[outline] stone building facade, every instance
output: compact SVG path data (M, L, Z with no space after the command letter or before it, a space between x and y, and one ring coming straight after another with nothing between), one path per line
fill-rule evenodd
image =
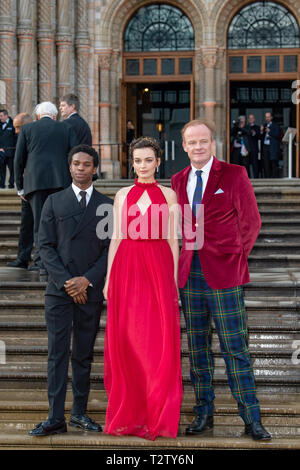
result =
M0 0L0 101L9 111L12 116L21 111L31 112L38 102L48 100L58 103L61 95L67 92L75 92L79 97L81 105L80 113L91 125L94 145L101 144L102 170L108 177L117 178L125 174L122 168L120 145L124 140L126 121L126 104L122 97L126 83L124 57L124 33L129 21L140 8L153 4L166 4L181 10L191 22L194 32L191 108L191 117L203 115L214 120L217 128L216 140L218 156L226 158L228 147L228 130L230 119L228 108L229 78L227 41L229 25L240 9L250 4L249 0L112 0ZM299 23L300 16L300 0L286 0L281 3ZM299 77L299 64L290 76L291 80Z

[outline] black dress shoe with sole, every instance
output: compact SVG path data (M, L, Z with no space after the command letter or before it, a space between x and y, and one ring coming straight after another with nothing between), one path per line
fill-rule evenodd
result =
M37 265L33 265L29 267L28 266L28 271L35 271L39 272L41 268L41 267Z
M73 427L78 427L82 429L87 431L100 432L102 431L102 427L86 415L70 415L69 425Z
M214 424L213 421L213 416L201 415L197 415L189 427L186 428L185 434L188 435L196 435L201 434L205 431L209 429L212 429Z
M28 265L29 264L18 259L14 261L12 261L7 263L7 266L10 267L22 268L27 269Z
M64 433L67 432L67 427L65 421L60 422L52 424L48 420L38 424L35 428L29 431L29 435L34 436L47 436L51 435Z
M259 421L257 421L249 424L245 424L245 434L247 435L251 435L254 440L270 440L272 437Z

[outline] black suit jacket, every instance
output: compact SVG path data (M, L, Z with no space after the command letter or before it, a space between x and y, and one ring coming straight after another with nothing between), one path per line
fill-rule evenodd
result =
M103 301L103 296L102 292L107 268L107 257L109 244L112 231L112 208L113 201L100 193L94 188L91 198L85 210L81 208L71 186L64 190L53 194L48 197L43 207L39 229L39 244L40 256L49 276L46 294L62 297L69 301L73 302L72 298L66 293L64 286L65 282L75 276L85 276L94 287L88 287L88 301ZM110 212L110 233L105 233L102 226L106 221L107 214L105 210ZM95 214L100 205L102 215Z
M21 131L18 138L14 164L15 175L15 179L18 190L24 189L25 195L40 190L58 188L65 188L71 184L71 177L67 157L68 153L72 147L76 145L76 135L73 129L68 126L63 122L59 122L47 117L45 117L37 121L22 126Z
M261 136L260 132L260 128L258 125L254 124L255 125L247 125L245 126L249 133L249 137L248 138L250 146L250 150L254 155L256 154L257 155L259 151L258 142L260 140ZM256 132L255 133L255 135L252 135L252 131Z
M77 138L77 145L81 144L85 144L91 146L92 146L92 136L90 128L88 124L78 113L74 113L74 114L65 120L66 124L70 125L74 130L76 134Z
M9 116L9 121L6 126L4 130L2 130L2 125L0 122L0 148L4 148L4 151L5 157L11 158L14 157L16 144L17 140L17 135L15 134L15 130L13 126L13 121Z

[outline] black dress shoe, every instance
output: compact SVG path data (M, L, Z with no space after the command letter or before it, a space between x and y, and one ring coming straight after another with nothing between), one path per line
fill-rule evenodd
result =
M100 432L102 431L102 427L86 415L70 415L69 425L74 427L78 427L85 430L89 431Z
M35 428L29 431L29 435L34 436L46 436L55 434L59 434L67 432L67 427L65 421L57 422L59 423L51 424L48 420L38 424Z
M247 435L251 435L254 440L268 440L272 438L270 434L266 430L259 421L256 421L249 424L245 424L245 434Z
M40 266L36 265L31 265L33 266L28 267L28 271L40 271L41 267L40 269Z
M189 427L185 429L187 430L184 432L188 435L194 435L203 433L205 430L214 428L213 427L213 416L203 415L197 415Z
M14 261L12 261L7 263L7 266L10 267L22 268L27 269L28 265L28 264L29 263L25 262L22 261L18 259Z

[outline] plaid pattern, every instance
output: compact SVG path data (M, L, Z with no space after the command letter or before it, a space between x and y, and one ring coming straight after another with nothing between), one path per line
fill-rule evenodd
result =
M198 253L194 253L190 274L186 285L181 291L181 299L186 321L190 360L190 374L196 397L197 404L194 408L194 413L201 414L207 411L209 415L213 415L213 401L215 397L212 385L214 370L214 362L211 347L212 334L211 323L213 317L220 343L221 351L226 364L226 369L229 383L232 393L238 404L240 415L246 424L260 420L260 412L259 403L256 397L254 376L248 346L248 338L247 317L244 304L243 288L239 286L227 289L211 289L207 284L201 269Z

